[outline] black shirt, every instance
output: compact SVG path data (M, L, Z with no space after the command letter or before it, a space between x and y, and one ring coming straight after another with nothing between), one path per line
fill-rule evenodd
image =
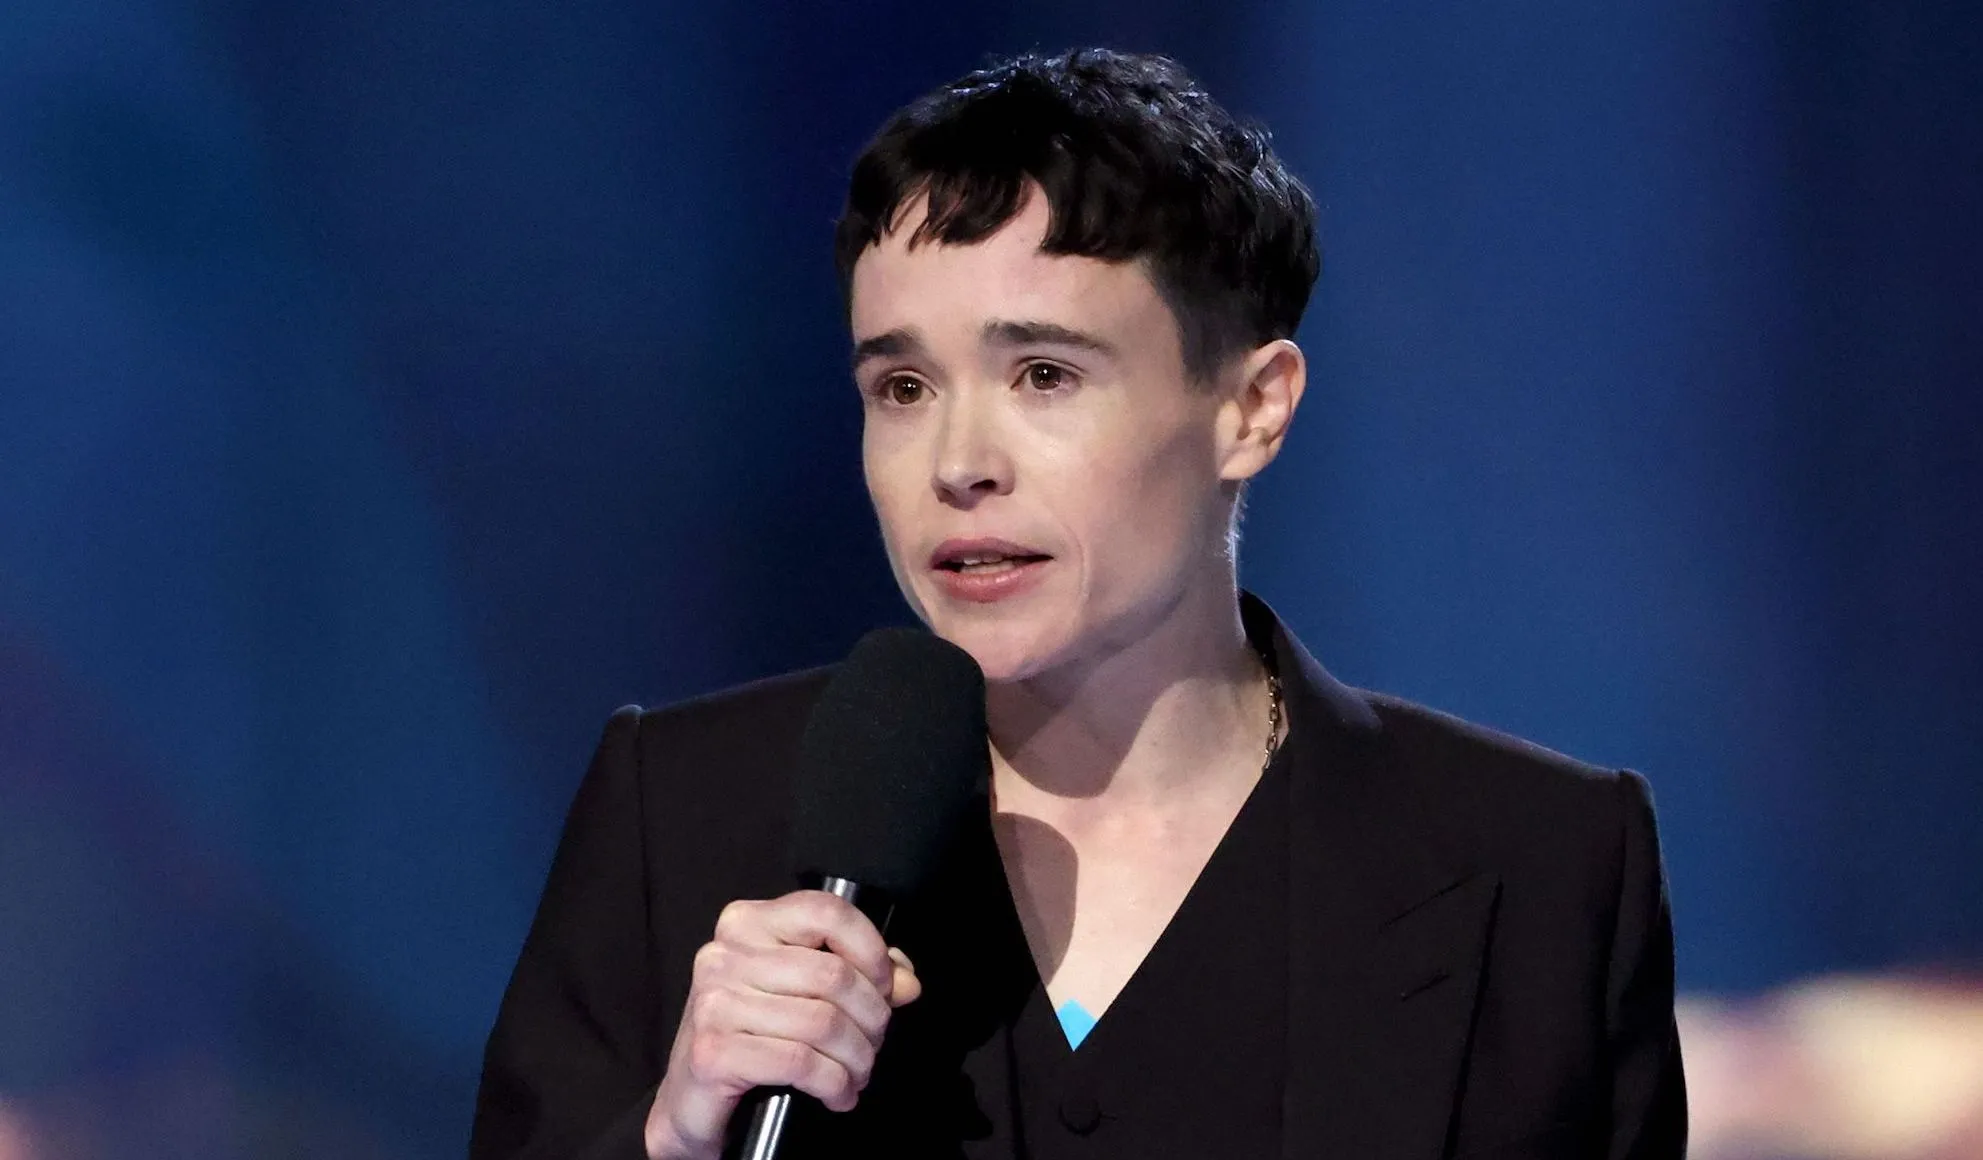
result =
M904 908L888 935L914 959L925 988L922 998L897 1013L861 1109L816 1127L859 1149L890 1139L903 1154L957 1156L980 1160L1058 1160L1098 1156L1272 1156L1279 1151L1286 1012L1287 753L1285 745L1248 797L1169 923L1078 1049L1070 1046L1028 949L984 805L924 898Z

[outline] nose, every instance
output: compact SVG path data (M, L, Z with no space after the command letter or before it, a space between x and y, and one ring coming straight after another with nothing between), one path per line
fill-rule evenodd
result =
M984 392L966 390L953 393L943 408L937 434L932 482L941 500L962 508L971 508L988 496L1010 493L1013 482L1013 464L1005 451L993 400Z

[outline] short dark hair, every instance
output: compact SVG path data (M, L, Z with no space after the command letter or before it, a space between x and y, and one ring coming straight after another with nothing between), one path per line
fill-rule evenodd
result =
M1053 56L1023 55L990 65L935 90L897 112L854 163L845 211L836 226L835 257L844 292L860 254L879 241L905 203L927 193L929 214L908 242L971 243L985 238L1016 217L1027 178L1043 188L1051 216L1042 251L1114 261L1146 260L1153 282L1177 319L1187 373L1208 380L1237 351L1293 335L1320 269L1313 198L1273 152L1265 129L1234 118L1171 59L1088 47Z

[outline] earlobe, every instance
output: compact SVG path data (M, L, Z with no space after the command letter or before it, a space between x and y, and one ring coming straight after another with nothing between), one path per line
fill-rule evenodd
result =
M1245 480L1263 470L1278 453L1286 437L1305 388L1305 356L1293 341L1279 338L1247 354L1236 373L1236 385L1225 404L1227 422L1222 424L1231 434L1222 456L1221 479Z

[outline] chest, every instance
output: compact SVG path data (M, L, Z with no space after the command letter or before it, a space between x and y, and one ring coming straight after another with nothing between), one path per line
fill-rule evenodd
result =
M936 1110L944 1139L965 1139L964 1156L1058 1160L1082 1156L1269 1156L1277 1154L1286 1050L1286 842L1276 795L1256 794L1231 818L1211 817L1203 828L1159 830L1097 850L1084 849L1035 819L987 815L942 888L947 906L910 912L901 937L927 983L924 998L898 1013L883 1056L916 1063L877 1069L877 1090L904 1086L884 1107ZM1057 1011L1070 995L1095 1005L1095 1021L1076 1047ZM904 1147L881 1154L934 1155L937 1149Z
M1172 924L1233 826L1253 786L1243 784L1230 793L1167 813L1112 818L1102 825L1078 825L1050 816L1018 812L995 815L994 828L1013 901L1039 976L1056 1010L1072 1000L1097 1019L1115 1000Z

